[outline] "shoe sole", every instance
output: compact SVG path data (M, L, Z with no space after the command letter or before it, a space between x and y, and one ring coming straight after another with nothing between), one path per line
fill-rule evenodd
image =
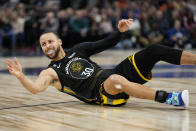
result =
M182 99L184 103L184 107L188 107L189 105L189 91L188 90L184 90L182 93Z

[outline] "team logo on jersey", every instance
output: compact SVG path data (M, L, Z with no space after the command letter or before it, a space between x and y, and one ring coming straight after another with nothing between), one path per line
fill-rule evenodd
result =
M89 77L93 74L94 70L94 69L93 65L86 60L81 58L76 57L74 58L68 62L68 63L65 69L66 70L66 74L70 74L73 78L80 79L85 79Z
M72 66L71 64L72 67L71 67L74 73L75 72L80 72L81 71L83 67L80 62L73 62Z

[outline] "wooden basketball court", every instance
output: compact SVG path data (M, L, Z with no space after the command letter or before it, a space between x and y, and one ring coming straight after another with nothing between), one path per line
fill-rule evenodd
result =
M165 104L161 104L151 101L132 98L130 100L125 106L119 107L111 107L86 104L72 97L58 91L54 88L50 87L44 92L34 95L30 93L24 88L22 86L16 78L7 73L7 66L5 62L7 57L1 57L0 60L1 65L0 66L0 130L5 131L39 131L37 130L46 131L120 131L176 131L192 131L196 130L196 67L192 66L183 66L182 68L178 66L171 66L166 63L160 62L153 71L154 79L148 83L146 85L156 89L162 89L168 91L181 91L187 89L190 91L190 107L186 109L173 107ZM134 51L120 51L110 50L97 55L92 58L94 60L105 68L114 66L132 53ZM35 79L35 74L48 65L49 61L46 57L17 57L24 68L24 72L28 74L30 78Z

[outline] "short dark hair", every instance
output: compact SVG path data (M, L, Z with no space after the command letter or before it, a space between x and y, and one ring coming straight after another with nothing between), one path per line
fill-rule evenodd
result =
M59 37L57 32L53 31L44 31L40 36L40 37L45 34L49 33L53 33L58 39L61 37Z

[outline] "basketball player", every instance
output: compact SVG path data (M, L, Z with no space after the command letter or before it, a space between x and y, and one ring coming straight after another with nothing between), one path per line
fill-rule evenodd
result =
M95 42L85 42L77 45L70 49L63 50L62 46L62 42L56 34L51 32L42 34L40 37L40 44L44 53L51 61L47 69L43 70L38 77L35 82L32 81L23 74L21 65L15 57L13 63L9 58L7 61L9 72L17 78L27 90L34 94L44 91L48 86L52 86L63 92L73 96L84 102L94 104L118 106L126 103L130 96L143 99L153 100L162 103L170 104L170 105L187 107L189 104L189 93L187 90L180 92L168 92L160 90L155 90L145 86L143 84L152 79L152 75L151 70L156 63L161 60L172 64L181 65L196 65L196 55L190 53L185 51L173 49L159 45L152 45L128 57L119 64L113 69L103 69L89 58L90 56L114 46L121 40L123 33L127 31L132 23L132 19L124 19L119 21L118 26L118 30L106 38Z

